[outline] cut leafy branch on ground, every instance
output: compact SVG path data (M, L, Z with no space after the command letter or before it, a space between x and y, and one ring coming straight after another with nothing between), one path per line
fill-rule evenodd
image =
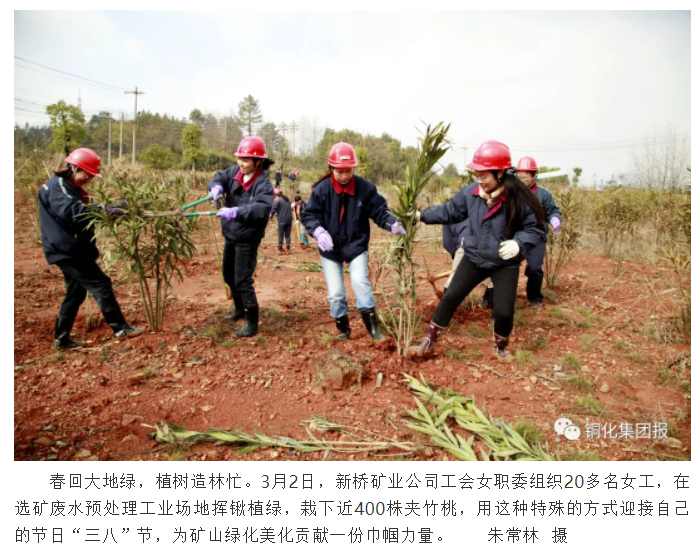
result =
M408 412L417 422L405 422L408 427L419 432L429 435L434 442L462 460L471 461L478 461L474 446L475 436L489 449L480 449L482 460L501 459L523 461L554 461L555 457L539 446L532 447L512 426L501 419L495 419L478 408L472 399L447 389L432 389L421 375L421 381L404 374L413 393L418 409ZM456 425L472 433L467 440L451 429L447 422L448 418L454 420Z

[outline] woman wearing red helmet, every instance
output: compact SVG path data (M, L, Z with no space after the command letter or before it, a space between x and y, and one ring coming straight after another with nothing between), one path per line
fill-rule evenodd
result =
M141 332L142 328L131 327L124 317L114 294L110 278L101 270L96 261L100 254L94 242L94 231L84 215L90 207L88 193L82 188L96 177L100 177L100 157L93 151L86 148L79 148L70 153L66 159L67 168L58 172L40 188L38 194L43 249L48 263L57 265L62 271L66 288L66 293L55 323L53 348L64 349L83 344L70 338L70 332L80 307L89 292L93 295L107 323L113 331L116 338ZM108 214L119 215L124 213L118 205L101 206Z
M536 196L542 205L545 213L545 221L551 225L554 234L558 234L561 230L561 213L552 194L546 188L537 185L538 166L534 158L526 156L519 160L516 175ZM527 298L532 308L541 308L544 297L541 291L544 274L543 269L543 263L545 254L546 242L546 237L544 241L531 251L527 258L527 266L524 272L528 280L526 288Z
M368 276L367 266L371 219L380 227L395 234L405 234L403 227L388 211L387 203L372 183L354 174L354 169L358 164L356 153L350 144L340 142L332 147L328 158L329 170L314 184L311 196L302 215L302 222L310 234L317 239L329 295L330 308L340 334L339 339L347 339L351 332L347 311L347 303L343 275L343 263L349 264L351 282L365 327L372 338L377 341L384 339L379 330L375 309L375 302Z
M469 230L464 242L464 255L450 284L437 307L422 345L408 349L411 356L426 356L432 353L440 331L447 327L456 309L471 291L486 278L490 277L494 285L494 351L500 359L509 359L508 340L513 326L514 308L520 264L527 253L544 240L544 214L537 198L516 176L511 166L510 150L505 144L495 141L487 141L478 148L469 167L476 172L476 182L462 189L448 203L431 207L419 213L419 220L428 224L454 224L470 219Z
M257 262L257 253L269 219L273 201L273 190L267 170L274 162L267 157L265 143L259 137L251 136L242 140L235 155L239 158L237 164L223 171L219 171L207 186L215 202L222 197L225 207L221 208L216 215L221 218L222 230L225 240L222 271L225 282L230 287L234 302L234 309L224 318L235 321L245 318L245 325L234 334L238 337L250 337L257 334L259 313L253 278Z

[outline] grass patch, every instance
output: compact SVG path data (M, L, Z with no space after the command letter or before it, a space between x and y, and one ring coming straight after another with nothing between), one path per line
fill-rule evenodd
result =
M599 338L596 337L589 334L584 334L579 337L579 341L582 347L587 348L596 346L599 342Z
M630 345L627 341L621 340L617 340L612 346L615 350L624 351L628 350L630 346Z
M626 384L630 382L629 377L624 374L620 374L618 378L620 382L621 383Z
M514 355L514 359L518 366L522 366L532 361L533 359L533 355L531 351L523 350L518 350Z
M472 358L481 357L483 354L481 350L476 348L471 348L467 350L467 356Z
M672 371L666 368L662 368L657 371L657 376L658 380L662 383L666 382L672 375Z
M303 321L308 320L309 317L309 313L306 311L302 311L297 314L298 319Z
M586 378L582 376L574 376L567 379L567 383L576 389L582 391L590 391L593 387L592 382Z
M446 356L453 359L461 361L465 359L463 353L456 349L449 349L445 352L445 356Z
M626 355L626 357L636 363L643 364L647 363L647 357L644 355L638 352L631 352Z
M467 333L471 336L475 338L483 338L487 337L487 333L480 330L477 324L472 323L467 330Z
M596 398L590 396L586 396L579 399L575 402L576 405L585 411L597 416L601 415L605 412L605 408L600 404Z
M691 391L691 382L688 380L684 380L680 382L679 386L681 389L681 390L689 392Z
M581 364L579 358L575 355L573 353L567 352L564 356L562 360L562 366L565 371L581 372Z
M149 367L151 366L144 368L143 374L143 378L145 379L149 379L153 378L156 374L158 369L158 367Z
M558 307L551 307L548 312L550 317L562 320L570 321L571 317L565 313Z
M589 451L571 451L562 456L562 461L602 461L602 459L597 452Z
M541 292L544 298L554 303L558 302L559 299L555 291L549 288L542 288Z
M326 345L330 343L335 338L329 334L324 334L321 338L321 343L322 345Z
M530 346L532 350L540 350L545 349L549 347L549 342L547 338L545 337L539 337L534 340Z
M221 324L216 324L214 325L206 326L200 334L201 336L212 339L216 344L221 344L231 333L230 329Z
M521 311L516 311L513 320L514 326L525 326L526 324L526 318L523 312Z
M225 340L227 341L223 341L220 345L223 347L227 348L231 348L235 346L236 344L237 343L233 340Z
M323 272L323 269L321 265L317 264L303 264L305 265L301 265L297 266L296 271L301 272Z
M543 432L529 420L525 419L521 419L514 425L514 429L532 446L539 445L544 438Z

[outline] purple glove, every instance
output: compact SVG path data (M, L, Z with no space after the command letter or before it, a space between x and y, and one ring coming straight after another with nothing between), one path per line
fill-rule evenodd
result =
M127 203L124 201L120 201L115 204L103 205L102 204L101 208L106 215L126 215Z
M317 239L320 250L326 252L333 250L333 243L332 238L329 234L324 228L319 226L316 229L312 235Z
M221 208L216 214L217 217L228 220L236 218L238 207L233 207L231 208Z
M223 197L224 190L222 186L220 185L215 185L211 190L210 194L212 199L212 202L216 202L219 199Z
M559 234L561 230L561 221L558 217L553 217L550 222L552 228L552 232L555 234Z
M406 232L403 226L400 221L396 221L391 227L391 230L392 234L397 235L404 235L407 233Z

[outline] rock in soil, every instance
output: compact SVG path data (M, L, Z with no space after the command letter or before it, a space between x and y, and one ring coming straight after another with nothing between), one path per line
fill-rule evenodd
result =
M317 359L310 362L310 367L313 379L312 382L315 387L325 391L337 391L346 389L359 390L364 370L363 366L359 364L350 356L336 349L329 349L324 355Z

